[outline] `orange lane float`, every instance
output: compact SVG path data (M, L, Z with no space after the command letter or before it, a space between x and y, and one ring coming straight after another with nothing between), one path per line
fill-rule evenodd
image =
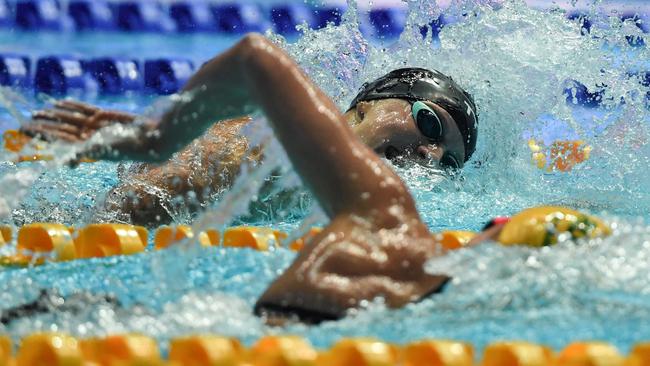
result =
M11 242L12 240L12 233L13 231L11 226L7 225L0 225L0 246Z
M17 243L17 259L22 258L29 262L34 254L53 254L56 261L66 261L76 259L76 251L73 238L69 228L61 224L47 223L33 223L22 226L18 232Z
M28 136L17 130L8 130L3 133L4 147L8 151L16 153L22 150L25 145L30 142L32 138Z
M163 226L156 231L154 242L155 249L164 249L175 243L195 236L191 227L187 225L178 225L176 226ZM199 233L198 241L201 246L217 246L220 242L220 235L218 231L214 230L207 230L207 231Z
M327 352L323 355L319 361L319 366L393 366L399 363L399 349L394 345L370 338L350 338L340 340Z
M316 227L312 227L309 231L300 238L296 240L289 244L289 249L293 250L294 251L298 251L302 250L307 243L314 237L320 233L322 232L322 228Z
M472 366L474 357L473 347L466 343L456 341L434 340L424 340L405 345L402 355L403 361L403 366Z
M499 342L491 344L485 349L481 366L544 366L551 365L553 361L553 353L548 347L521 341L513 341L511 342Z
M434 238L439 241L439 242L444 249L451 250L459 249L464 247L470 240L476 236L476 233L468 231L453 231L449 230L447 231L443 231L439 233L434 234Z
M568 172L575 166L589 159L592 148L581 140L571 140L567 141L563 140L554 141L549 148L545 147L533 139L528 142L529 149L531 150L533 163L540 169L545 169L548 171L555 171ZM547 154L543 151L548 150L548 160Z
M223 246L227 247L250 248L258 250L265 251L274 246L279 246L282 240L286 239L288 236L286 233L273 229L261 227L254 227L241 226L237 227L232 227L225 230L223 236Z
M207 366L239 366L242 362L244 354L244 348L237 339L217 336L204 335L206 336L195 336L173 339L170 344L169 360L180 365Z
M148 235L145 228L125 224L91 224L78 231L75 241L75 245L77 252L77 258L83 258L102 257L118 255L128 255L143 252L145 249Z
M11 339L6 336L0 336L0 366L8 366L12 360L12 348Z
M576 342L567 346L558 354L555 365L558 366L623 366L625 362L624 358L615 347L609 344L601 342Z
M137 334L126 334L122 335L114 335L103 338L88 339L80 341L81 349L85 360L100 366L129 365L151 365L160 364L161 358L158 346L155 340L149 337Z
M640 343L635 345L632 349L625 363L625 366L650 366L650 342L645 343Z
M76 339L70 336L62 334L44 333L37 333L24 338L22 341L16 357L16 366L33 366L37 365L60 366L83 366L83 359L79 343Z
M302 338L295 336L266 336L257 341L251 348L249 353L250 364L257 366L315 366L318 356L317 351L313 348L309 342Z

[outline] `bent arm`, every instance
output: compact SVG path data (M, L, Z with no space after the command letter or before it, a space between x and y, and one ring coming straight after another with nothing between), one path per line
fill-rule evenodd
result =
M189 101L179 101L163 118L159 127L159 136L151 147L163 157L177 150L204 132L214 120L238 117L257 110L264 112L297 171L331 218L340 213L358 214L372 220L369 214L380 211L376 216L382 218L380 225L396 225L403 220L396 217L387 219L388 208L398 205L402 215L411 213L417 215L413 201L404 185L391 169L385 166L375 154L357 139L332 100L313 84L294 61L282 50L261 35L248 35L234 47L206 64L190 80L185 88L194 95Z

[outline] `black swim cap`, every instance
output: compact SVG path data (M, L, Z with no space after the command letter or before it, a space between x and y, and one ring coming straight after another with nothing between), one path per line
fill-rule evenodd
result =
M436 70L430 70L419 68L404 68L402 69L394 70L374 81L363 85L359 93L352 102L348 110L354 108L359 102L392 98L404 99L411 102L420 101L429 101L440 105L453 117L463 137L465 149L465 162L469 159L475 150L477 137L477 128L478 122L475 103L471 95L464 90L449 77Z

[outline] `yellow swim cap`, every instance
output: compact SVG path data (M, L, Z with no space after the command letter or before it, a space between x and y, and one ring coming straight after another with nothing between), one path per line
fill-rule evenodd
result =
M611 234L609 226L599 219L569 208L554 206L541 206L524 210L513 216L509 222L505 225L498 238L499 242L504 245L526 245L539 247L553 245L557 243L561 235L566 234L570 235L570 239L576 239L584 237L593 238L601 236L607 236Z

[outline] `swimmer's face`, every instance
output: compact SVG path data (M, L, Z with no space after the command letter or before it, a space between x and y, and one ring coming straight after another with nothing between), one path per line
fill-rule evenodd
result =
M452 153L462 165L464 159L464 147L462 135L450 114L437 104L429 102L424 102L430 107L441 117L444 131L441 141L433 142L419 130L413 118L410 103L401 99L384 99L373 101L361 102L354 108L345 113L346 120L360 139L368 146L380 155L392 159L399 156L419 160L431 160L438 163L446 153Z

